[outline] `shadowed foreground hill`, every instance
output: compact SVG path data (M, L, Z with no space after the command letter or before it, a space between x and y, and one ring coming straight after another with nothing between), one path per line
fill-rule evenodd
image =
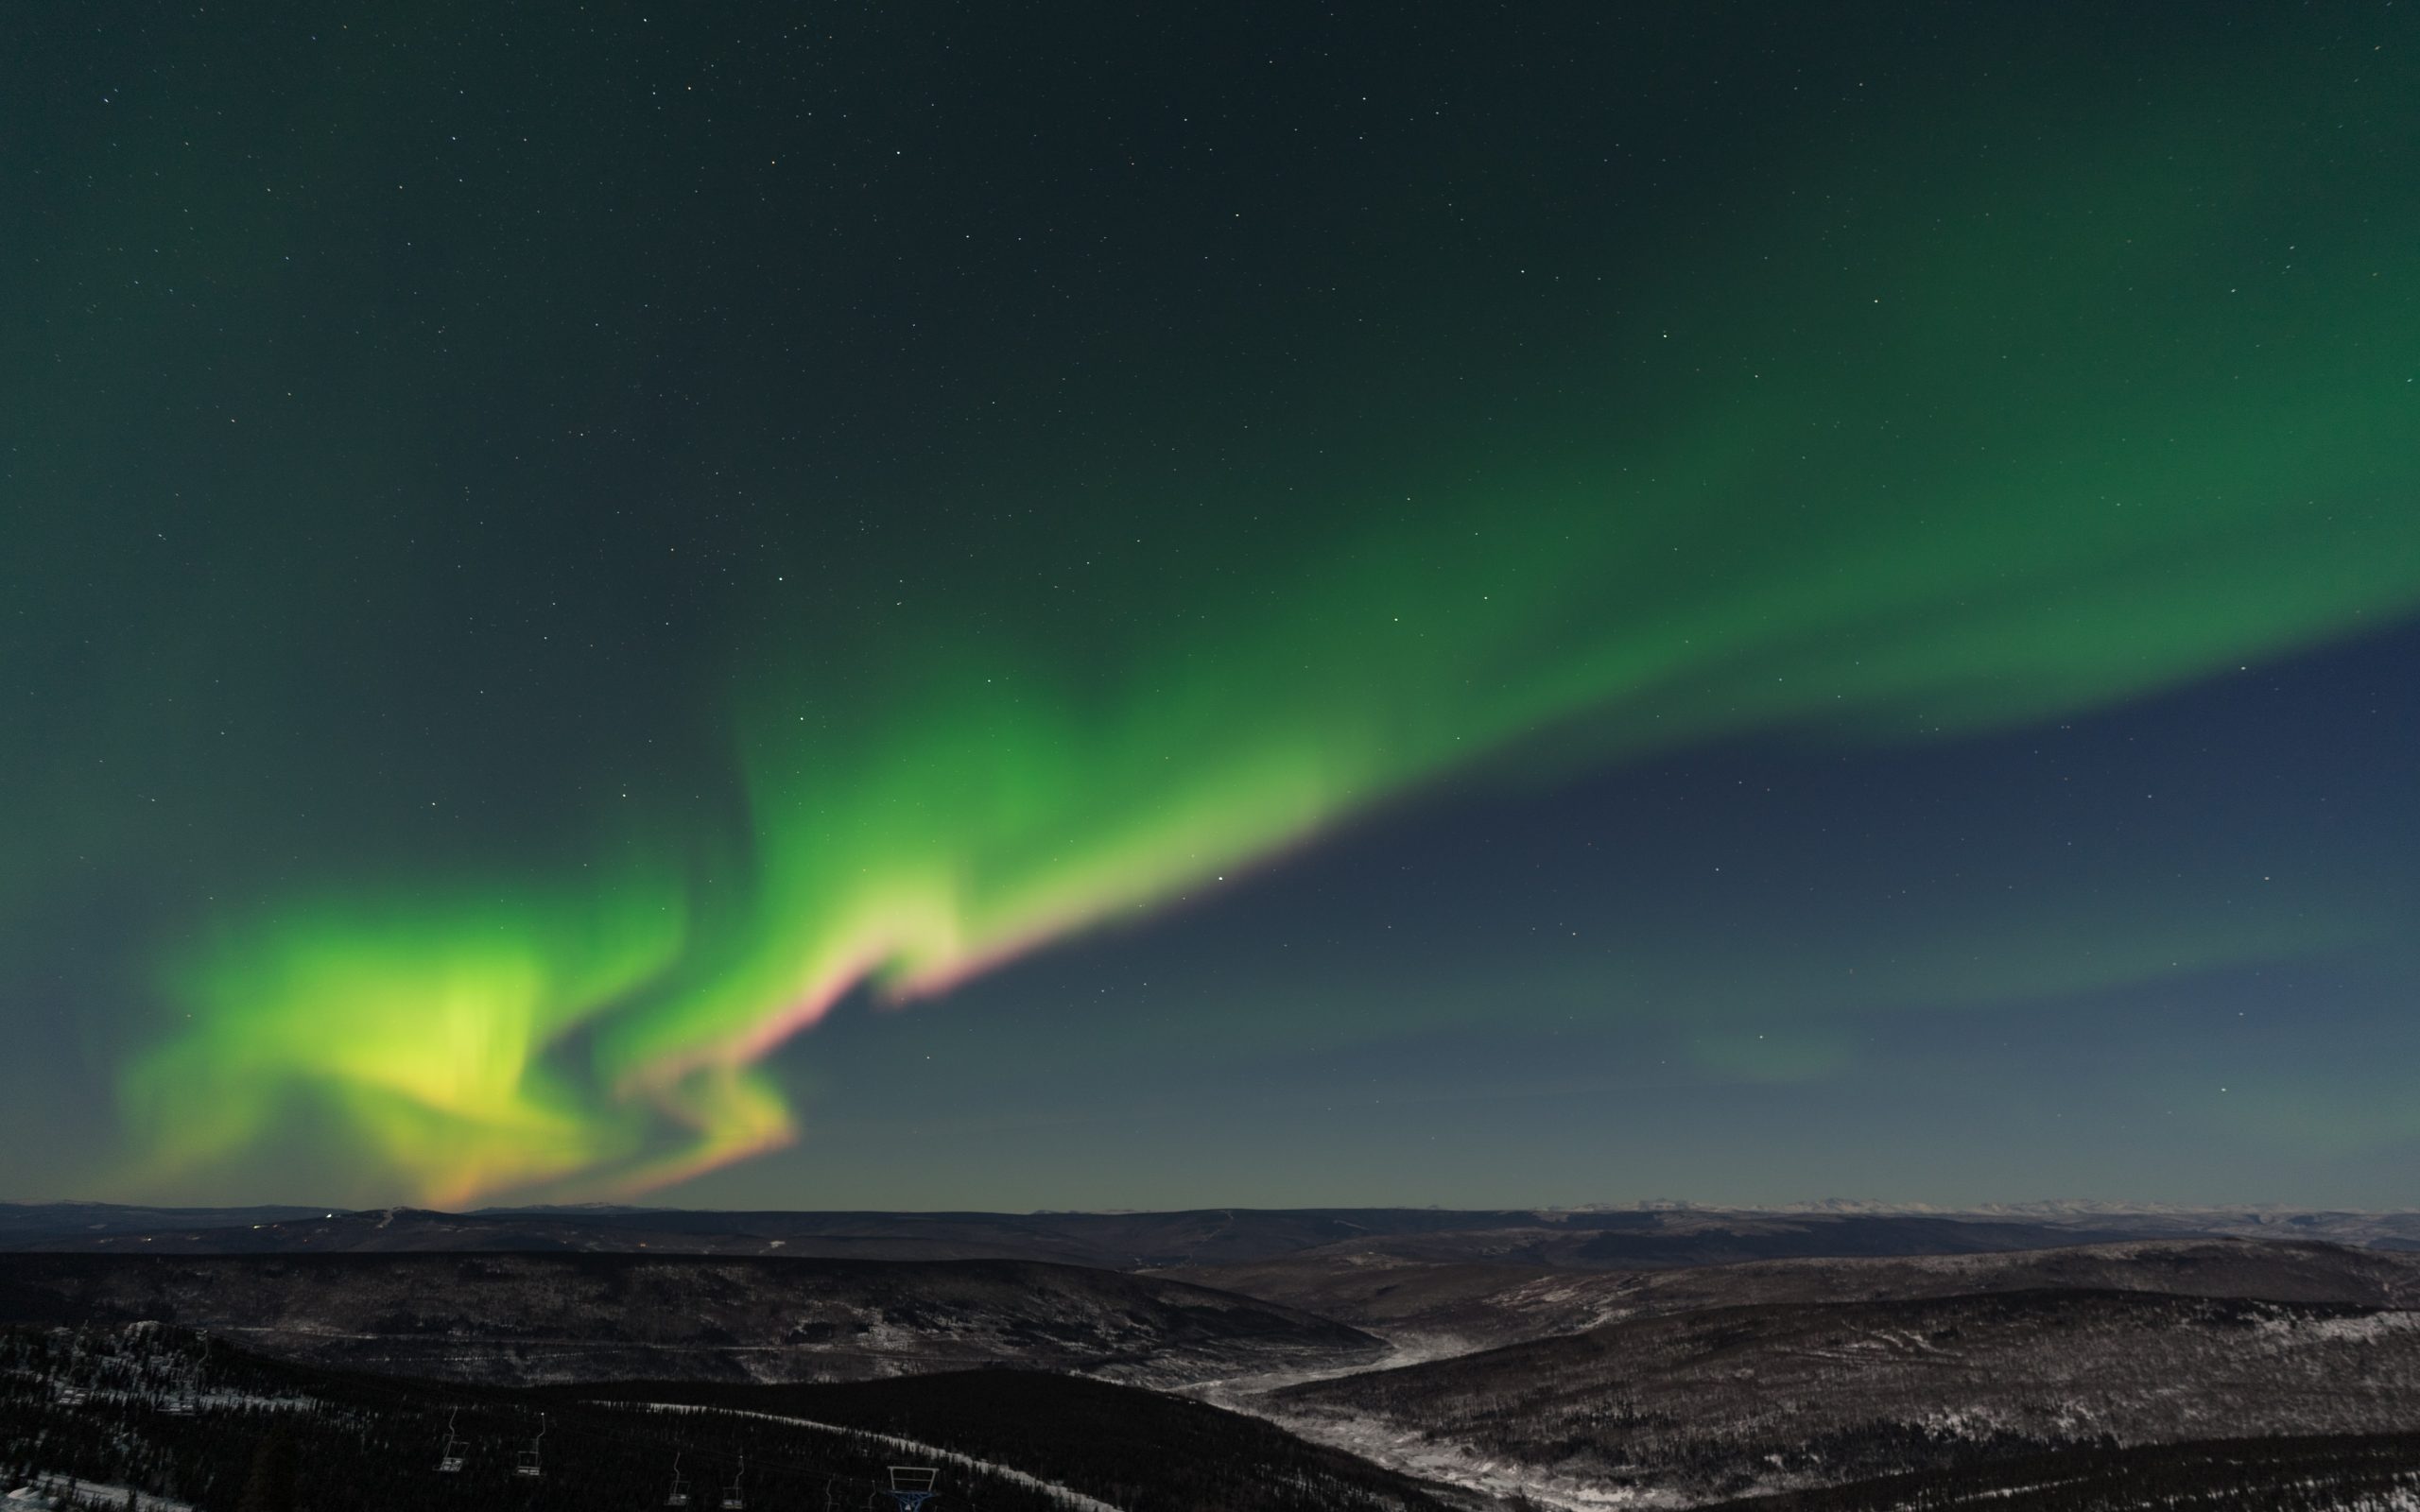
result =
M2100 1291L2030 1292L1893 1301L1737 1307L1633 1319L1564 1337L1288 1388L1266 1399L1286 1419L1327 1442L1428 1441L1446 1452L1513 1461L1559 1483L1680 1488L1703 1496L1824 1484L2074 1445L2128 1444L2271 1434L2346 1434L2420 1431L2420 1312ZM1389 1459L1418 1468L1417 1452Z
M856 1379L1004 1363L1170 1383L1260 1369L1344 1366L1374 1357L1382 1346L1365 1333L1292 1309L1171 1280L1028 1262L884 1262L515 1254L505 1255L170 1256L0 1255L0 1322L66 1324L157 1321L220 1333L268 1354L355 1369L504 1383L634 1378L775 1381Z
M803 1388L654 1383L532 1391L357 1375L268 1359L178 1330L132 1327L69 1332L0 1330L0 1497L20 1486L60 1487L64 1477L112 1487L95 1504L121 1507L130 1489L225 1512L260 1507L351 1512L586 1512L664 1506L678 1462L696 1506L715 1507L734 1483L757 1512L889 1506L877 1494L893 1464L936 1469L944 1512L1444 1512L1426 1488L1342 1453L1305 1444L1264 1422L1154 1393L1080 1379L987 1373ZM645 1405L711 1399L731 1410L663 1411ZM536 1444L541 1476L516 1475L516 1455ZM453 1474L436 1469L449 1438L463 1463Z
M1206 1512L1272 1512L1283 1507L1443 1509L1438 1488L1375 1467L1353 1455L1303 1441L1267 1422L1194 1400L1086 1379L1025 1371L987 1370L853 1383L746 1386L634 1383L550 1390L562 1398L688 1403L795 1418L925 1442L942 1443L986 1460L1002 1462L1124 1508L1180 1507Z
M292 1508L327 1512L571 1512L662 1505L678 1453L694 1486L725 1485L746 1455L748 1498L757 1506L811 1508L865 1506L898 1452L873 1439L725 1416L671 1421L594 1405L533 1399L525 1392L352 1375L267 1359L176 1330L132 1328L63 1333L0 1330L0 1496L20 1486L59 1489L62 1478L117 1487L97 1504L119 1507L129 1488L217 1512ZM960 1464L950 1467L942 1512L1069 1512L1063 1501L1016 1479ZM516 1454L539 1442L541 1476L516 1475ZM441 1474L436 1465L450 1435L463 1466Z

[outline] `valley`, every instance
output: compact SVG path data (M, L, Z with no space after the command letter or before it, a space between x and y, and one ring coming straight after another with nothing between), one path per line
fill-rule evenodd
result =
M752 1463L824 1464L850 1441L918 1446L993 1485L970 1504L1199 1509L1764 1506L1911 1509L1978 1497L2013 1506L2118 1508L2144 1478L2196 1489L2194 1506L2268 1506L2290 1481L2313 1508L2385 1508L2420 1481L2420 1255L2397 1246L2173 1231L2175 1223L2097 1213L2083 1244L2059 1228L1867 1214L1267 1213L959 1215L711 1214L441 1215L407 1210L31 1238L0 1260L0 1324L16 1330L9 1431L23 1467L167 1494L198 1416L259 1448L278 1420L264 1400L306 1400L319 1453L366 1465L447 1411L468 1410L493 1456L538 1412L569 1442L751 1444ZM749 1252L787 1234L806 1247L917 1244L1128 1256L1120 1267L1024 1256L895 1259ZM95 1412L111 1418L110 1442L70 1464L33 1465ZM1215 1263L1156 1264L1169 1249L1231 1256ZM1614 1247L1654 1263L1602 1264ZM2239 1461L2244 1491L2217 1491Z

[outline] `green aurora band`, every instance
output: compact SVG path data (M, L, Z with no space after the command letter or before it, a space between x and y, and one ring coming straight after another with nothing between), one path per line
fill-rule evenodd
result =
M2315 172L2247 117L2226 136L2009 156L1987 176L1910 162L1878 187L1817 163L1776 184L1773 202L1814 207L1702 249L1689 284L1630 292L1627 317L1606 316L1602 372L1571 376L1559 407L1511 441L1467 416L1418 415L1437 452L1372 470L1365 497L1332 499L1246 575L1144 553L1115 627L1025 625L977 593L871 651L781 644L733 694L744 817L723 835L662 833L652 866L360 892L230 915L163 971L180 1028L125 1074L146 1180L222 1161L297 1125L337 1142L371 1188L451 1204L505 1189L576 1194L648 1190L795 1139L800 1124L765 1060L860 986L896 1002L932 994L1036 947L1149 912L1454 773L1599 763L1770 730L1892 742L2008 727L2114 702L2384 625L2420 604L2420 221L2381 163ZM2298 208L2375 189L2376 216L2285 250ZM2194 272L2203 249L2275 245L2276 273L2257 288ZM1130 497L1139 536L1165 501Z

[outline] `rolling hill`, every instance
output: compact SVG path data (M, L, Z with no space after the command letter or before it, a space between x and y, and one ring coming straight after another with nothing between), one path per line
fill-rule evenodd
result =
M1257 1263L1154 1272L1314 1312L1404 1342L1478 1349L1586 1330L1618 1319L1719 1307L1921 1297L2041 1289L2101 1289L2387 1307L2420 1307L2420 1255L2307 1242L2217 1239L2138 1242L1998 1252L1855 1258L1804 1258L1637 1272L1576 1273L1539 1265L1424 1262L1323 1248Z
M2420 1432L2420 1311L2075 1288L1887 1300L1734 1306L1628 1318L1571 1335L1285 1388L1266 1400L1278 1419L1325 1443L1390 1449L1388 1462L1415 1470L1479 1458L1512 1465L1549 1486L1651 1489L1703 1499L1943 1468L2067 1447L2155 1443L2223 1436Z
M209 1331L268 1354L359 1369L456 1380L519 1383L641 1377L740 1381L842 1380L1008 1364L1168 1383L1262 1369L1347 1366L1377 1357L1381 1341L1323 1317L1186 1283L1094 1269L1016 1261L884 1262L597 1254L194 1256L145 1255L0 1255L0 1322L74 1325L147 1320Z

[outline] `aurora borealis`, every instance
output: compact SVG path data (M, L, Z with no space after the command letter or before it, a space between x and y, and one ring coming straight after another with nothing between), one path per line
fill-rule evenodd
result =
M1699 1183L1716 1196L1825 1195L1866 1178L1908 1196L2411 1200L2410 1024L2420 584L2420 27L2392 7L2161 16L1874 8L1848 24L1764 7L1653 21L1576 7L1211 19L895 8L881 17L546 20L464 7L285 21L158 14L112 35L41 5L9 92L10 529L0 1022L24 1047L0 1188L440 1202L662 1194L771 1206L1585 1199Z

